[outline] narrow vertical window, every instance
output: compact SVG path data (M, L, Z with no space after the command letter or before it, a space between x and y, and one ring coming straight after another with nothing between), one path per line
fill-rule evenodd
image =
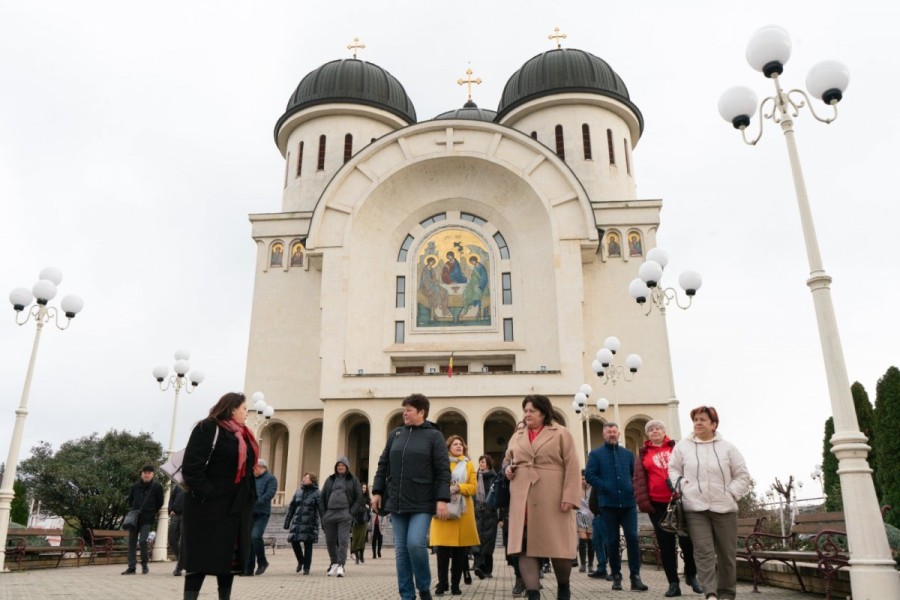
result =
M344 163L346 163L350 158L352 154L352 149L353 139L352 134L345 134L344 149Z
M405 308L405 276L397 276L396 283L395 308Z
M405 321L395 321L395 343L405 343Z
M299 177L302 175L302 166L303 158L304 142L301 141L298 146L298 160L296 172L296 176Z
M530 135L532 139L537 140L538 140L538 135L536 131L532 131Z
M502 259L509 259L510 257L509 249L502 234L499 231L494 234L493 238L497 245Z
M284 175L284 178L283 187L286 188L288 179L289 167L291 156L290 152L288 152L286 159Z
M513 318L503 318L503 327L504 341L514 341L513 330Z
M512 304L511 279L511 273L502 273L502 304L507 305Z
M584 160L592 160L592 152L591 147L590 132L588 124L582 124L582 131L584 154Z
M325 161L326 141L326 135L321 135L319 139L318 159L317 164L317 170L321 171L324 170Z
M616 164L614 147L613 142L613 135L611 129L607 129L607 136L608 146L609 160L611 166Z
M555 127L555 131L556 153L560 159L565 160L565 153L563 139L563 128L560 124Z
M628 140L624 138L623 142L624 150L624 157L625 155L627 174L631 175L630 153L629 150Z

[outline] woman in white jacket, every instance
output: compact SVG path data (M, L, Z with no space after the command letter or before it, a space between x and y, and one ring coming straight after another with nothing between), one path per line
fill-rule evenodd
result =
M694 546L694 556L698 571L698 576L706 599L721 600L733 600L736 596L736 565L738 500L750 490L751 479L743 457L734 445L724 440L717 430L720 420L714 407L702 406L692 410L690 414L693 424L693 433L681 440L674 449L669 462L669 475L673 485L680 479L681 493L688 531Z

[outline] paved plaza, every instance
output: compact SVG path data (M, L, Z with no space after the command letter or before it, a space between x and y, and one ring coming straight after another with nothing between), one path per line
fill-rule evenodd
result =
M323 548L315 548L312 573L308 576L295 573L296 563L289 548L279 548L273 557L269 552L270 566L264 576L236 578L232 598L239 600L307 599L312 600L386 600L399 598L395 576L393 549L384 548L383 558L372 560L367 557L365 564L357 566L349 562L345 578L326 577L327 555ZM171 576L172 563L151 563L149 575L120 576L125 564L83 566L79 568L44 569L0 574L0 600L50 600L54 599L113 600L176 600L182 598L183 578ZM610 582L589 579L583 573L573 572L572 581L573 599L661 599L667 587L663 572L650 565L644 565L641 576L651 589L645 593L627 591L627 575L624 591L614 592L610 590ZM470 586L462 585L463 593L460 599L495 600L512 600L513 575L502 559L502 549L498 549L494 560L499 564L493 579L474 580ZM809 600L823 597L765 586L760 594L751 594L751 586L743 582L738 586L739 597L757 600ZM544 579L543 599L552 600L556 598L556 588L552 574ZM217 599L216 583L214 578L207 578L200 599ZM682 585L683 598L701 598L693 593L685 593L687 586ZM443 598L450 600L453 596L446 594ZM433 576L437 569L432 561Z

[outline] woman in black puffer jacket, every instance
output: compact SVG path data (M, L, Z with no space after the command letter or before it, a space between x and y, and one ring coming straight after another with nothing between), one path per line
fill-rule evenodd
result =
M297 560L296 572L303 571L303 575L309 575L312 556L313 545L317 542L320 522L319 503L320 492L317 483L316 474L306 473L290 504L284 523L284 528L289 530L288 540L291 544Z

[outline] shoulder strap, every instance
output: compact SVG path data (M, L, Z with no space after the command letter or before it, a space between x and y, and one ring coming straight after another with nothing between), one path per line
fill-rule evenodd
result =
M219 426L216 422L215 427L214 437L213 439L210 451L205 463L205 466L207 466L210 460L216 446L217 440L219 433Z

